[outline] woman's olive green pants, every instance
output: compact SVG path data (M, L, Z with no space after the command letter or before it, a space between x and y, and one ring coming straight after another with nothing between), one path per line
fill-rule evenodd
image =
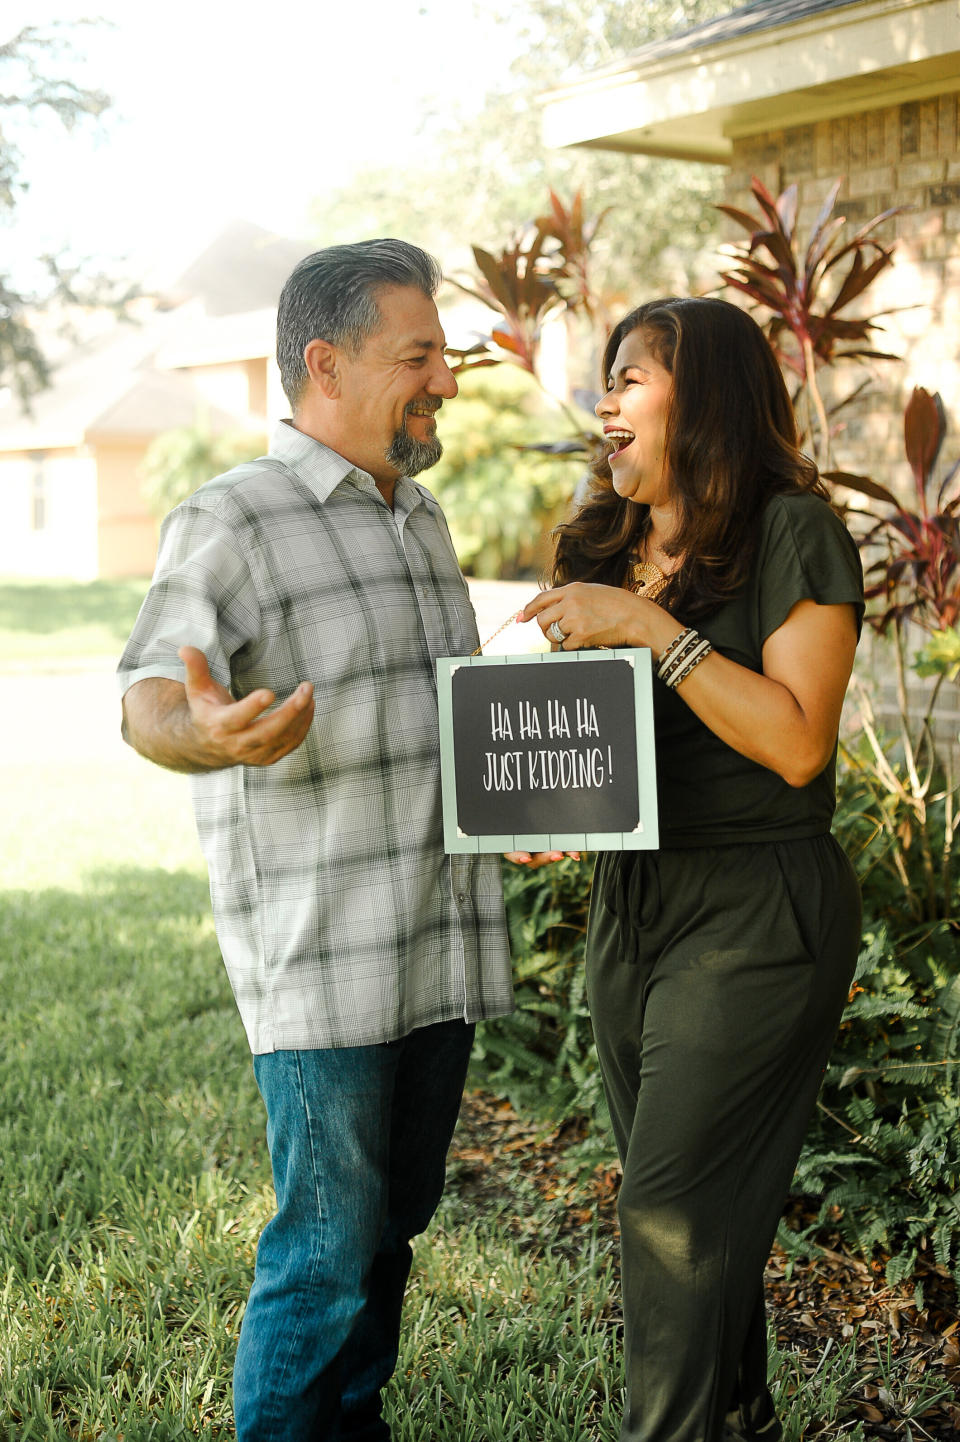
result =
M601 1067L623 1169L620 1201L627 1403L620 1442L720 1442L724 1439L778 1439L782 1434L768 1393L763 1272L852 977L860 939L860 896L851 866L832 836L782 842L601 856L596 873L588 934L587 965L590 1002Z

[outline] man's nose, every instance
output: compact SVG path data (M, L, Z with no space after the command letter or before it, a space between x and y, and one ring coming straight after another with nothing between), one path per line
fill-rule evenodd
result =
M449 400L457 396L459 387L456 379L445 359L440 358L431 377L429 388L431 393Z

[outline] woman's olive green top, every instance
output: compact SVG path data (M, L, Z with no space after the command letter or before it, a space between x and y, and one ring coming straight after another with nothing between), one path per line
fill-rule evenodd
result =
M676 693L656 682L654 693L660 840L662 850L810 837L828 832L835 807L836 748L825 769L807 786L794 789L773 771L743 756L713 734ZM852 603L856 610L858 633L863 617L863 578L858 549L838 516L825 501L809 493L774 496L765 507L754 569L741 593L695 625L717 651L750 670L762 672L762 645L786 620L795 603L809 598L820 604Z

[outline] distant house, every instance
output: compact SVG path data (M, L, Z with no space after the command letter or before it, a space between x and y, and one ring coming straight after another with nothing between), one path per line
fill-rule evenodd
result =
M274 359L276 301L283 281L308 248L240 221L227 229L135 324L120 323L62 359L54 371L52 385L34 398L28 415L12 397L0 406L0 575L73 577L82 580L150 574L155 560L158 524L144 503L142 464L149 443L162 432L199 424L211 430L265 432L269 420L286 412Z
M733 12L643 48L551 91L544 99L544 137L551 146L577 145L716 163L725 167L725 199L732 205L755 210L748 183L756 175L775 193L791 182L799 183L801 225L812 223L833 179L844 177L837 210L854 226L897 204L912 207L877 233L882 240L898 239L896 262L872 290L869 308L911 307L885 320L881 347L902 355L905 365L883 367L881 384L838 442L837 459L852 468L890 477L902 466L902 406L914 384L940 391L955 429L960 428L960 14L956 0L756 0ZM729 239L746 235L731 225Z

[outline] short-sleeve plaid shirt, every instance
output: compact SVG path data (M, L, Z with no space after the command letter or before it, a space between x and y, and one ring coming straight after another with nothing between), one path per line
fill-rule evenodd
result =
M264 686L283 699L303 680L314 682L317 710L307 739L273 766L228 768L191 777L200 842L208 863L217 935L252 1050L352 1046L391 1041L420 1026L456 1018L470 1021L505 1014L513 1007L498 858L448 856L443 852L435 657L470 653L478 644L475 617L440 508L425 487L400 478L391 511L370 476L287 423L279 424L266 459L245 464L203 486L166 518L155 576L119 665L122 690L151 675L184 680L177 648L190 643L205 652L212 674L238 698Z

